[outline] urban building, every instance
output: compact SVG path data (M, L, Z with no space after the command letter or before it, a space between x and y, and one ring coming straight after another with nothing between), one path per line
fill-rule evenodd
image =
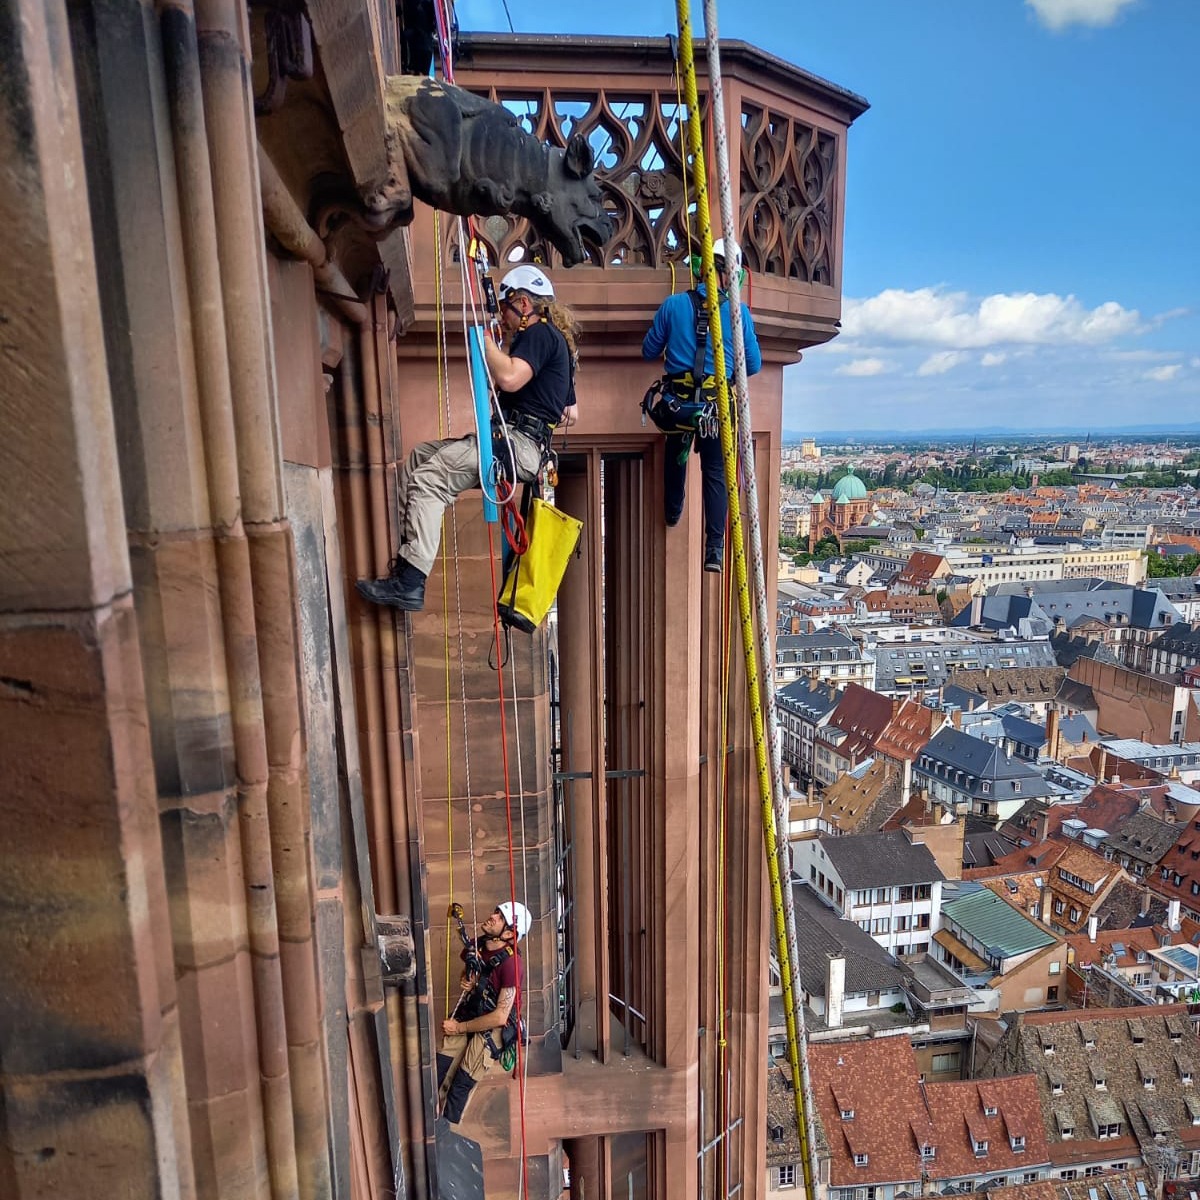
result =
M875 681L875 663L850 636L839 629L823 629L811 633L783 634L776 638L775 676L777 685L783 685L795 679L803 679L839 688L855 682L865 688L873 688Z
M927 744L913 767L914 788L927 790L933 801L948 811L961 814L968 813L1003 821L1013 815L1030 799L1058 794L1059 790L1030 764L1007 753L998 746L951 727L943 727Z
M828 498L818 492L811 499L809 538L810 553L819 541L832 537L841 545L853 527L865 522L869 509L869 500L866 485L850 470L833 485Z
M942 906L942 928L935 934L933 956L973 991L970 1011L995 1013L1036 1009L1063 1002L1066 995L1064 973L1068 956L1065 942L1022 911L987 888L974 887Z
M1200 740L1200 696L1188 686L1096 660L1080 658L1071 667L1060 688L1055 704L1059 711L1069 716L1080 714L1086 715L1102 736L1179 745Z
M793 850L794 871L829 902L841 916L854 922L893 955L915 955L928 951L931 937L938 929L944 876L927 846L920 841L920 831L891 831L843 837L826 836L796 844Z
M954 670L1007 672L1015 668L1048 669L1056 666L1054 651L1047 640L1010 640L966 643L930 642L880 643L874 652L874 688L885 694L895 696L920 695L933 698L948 682Z
M808 678L800 678L784 685L776 693L777 714L781 730L781 759L798 784L807 785L814 777L815 743L817 732L827 724L842 697L842 692L828 684L815 682Z
M1180 679L1186 670L1200 666L1200 621L1194 625L1181 621L1161 633L1147 644L1145 650L1145 669L1147 673L1173 679Z
M828 786L866 762L872 755L874 745L894 716L897 702L865 687L853 683L847 685L836 708L828 720L815 735L813 776L819 785Z

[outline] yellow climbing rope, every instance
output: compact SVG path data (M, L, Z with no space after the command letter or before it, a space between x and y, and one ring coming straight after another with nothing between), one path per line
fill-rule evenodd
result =
M676 0L680 58L684 74L697 213L718 400L719 425L729 503L730 538L732 542L752 730L773 915L786 1018L788 1048L806 1194L815 1195L807 1107L801 1058L803 1053L796 1015L794 972L784 911L783 888L791 883L781 879L771 768L768 756L738 488L738 469L720 316L720 296L713 258L713 243L693 47L689 0Z

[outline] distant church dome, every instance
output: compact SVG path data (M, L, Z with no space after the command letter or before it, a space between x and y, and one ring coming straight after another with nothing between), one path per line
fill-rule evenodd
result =
M866 485L851 471L835 483L832 490L832 499L836 502L848 502L867 498L868 494Z

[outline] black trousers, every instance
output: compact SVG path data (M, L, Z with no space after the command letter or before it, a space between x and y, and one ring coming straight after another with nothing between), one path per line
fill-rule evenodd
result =
M682 513L686 493L687 471L693 445L699 458L702 477L706 551L723 551L728 502L720 437L700 437L692 433L666 434L666 460L664 470L664 516L669 525L677 522Z

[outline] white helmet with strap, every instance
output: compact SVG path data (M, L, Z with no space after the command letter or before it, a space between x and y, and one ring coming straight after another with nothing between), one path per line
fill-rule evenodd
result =
M532 923L532 918L530 912L522 903L514 901L506 901L498 905L498 909L508 926L515 931L517 940L522 939L528 932Z
M522 291L547 300L554 300L555 294L552 283L541 269L529 264L521 264L508 271L501 280L499 288L499 297L502 302L515 292Z

